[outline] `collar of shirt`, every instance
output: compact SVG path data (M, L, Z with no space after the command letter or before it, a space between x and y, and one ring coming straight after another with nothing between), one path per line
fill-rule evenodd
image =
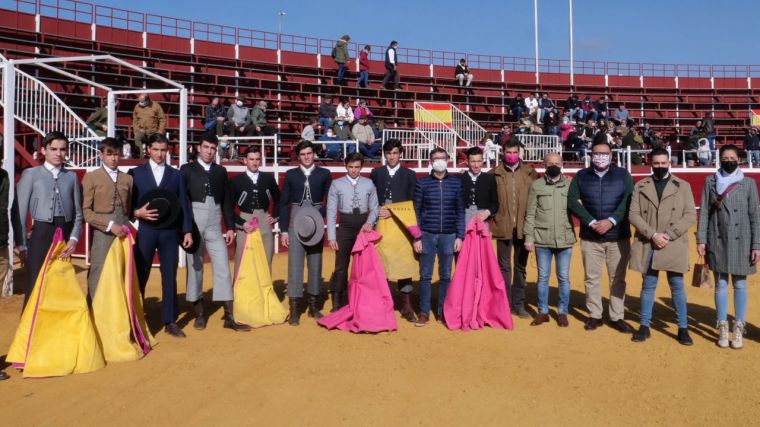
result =
M309 177L312 172L314 171L315 167L315 165L310 166L312 167L306 168L302 165L299 165L300 168L306 177Z
M61 170L61 166L56 167L46 161L43 166L53 175L53 177L57 179L58 176Z
M609 171L609 167L603 171L599 171L595 168L593 168L594 171L597 176L601 178L602 177Z
M346 175L346 179L351 183L351 185L355 186L358 184L359 178L360 177L355 178L355 179L350 177L349 175Z
M386 165L387 168L390 176L393 177L398 170L400 169L401 165L400 163L395 166L396 167L391 167Z
M259 172L251 172L250 170L246 170L246 175L252 180L254 184L256 184L259 176Z
M208 164L206 163L198 157L197 160L197 161L203 168L207 173L210 169L211 168L211 164Z
M482 172L481 172L476 175L474 175L469 169L467 172L473 182L475 182L479 176Z
M165 168L165 163L158 164L156 163L151 159L150 158L149 163L151 170L155 171L158 170L163 170L164 166Z
M104 165L103 164L103 169L107 172L110 178L115 182L117 181L118 174L119 170L117 169L111 169Z

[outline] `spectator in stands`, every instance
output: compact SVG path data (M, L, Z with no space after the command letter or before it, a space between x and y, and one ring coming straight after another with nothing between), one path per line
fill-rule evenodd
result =
M494 138L493 141L497 144L501 146L502 145L508 141L511 135L511 126L508 124L503 124L501 132L497 133Z
M335 84L338 85L343 85L346 68L346 63L350 61L348 49L348 43L350 40L350 35L343 35L336 43L334 48L332 57L338 66L337 76Z
M159 134L164 135L166 131L166 118L163 109L157 102L153 102L147 94L140 94L138 97L138 104L134 106L133 115L133 129L135 144L138 150L137 158L142 157L145 153L144 148L145 144L150 136L154 134Z
M753 167L757 167L760 163L760 137L755 127L750 127L747 131L747 135L745 136L744 147L747 152L748 156L751 160Z
M481 140L479 146L485 158L489 164L495 162L499 152L499 148L501 144L497 144L494 140L492 134L486 133ZM496 137L501 137L503 133L499 133ZM505 142L508 141L510 136L508 135L505 140Z
M313 143L315 139L316 130L319 126L317 117L311 117L305 125L301 133L301 140L305 140L309 141Z
M89 128L93 130L99 137L104 137L107 135L108 111L106 99L103 99L103 105L95 110L88 118L86 122ZM115 98L115 104L114 109L118 112L119 100Z
M652 149L654 145L654 131L648 122L645 122L643 128L641 131L643 142L647 148Z
M214 132L218 137L223 135L224 131L224 125L226 117L225 107L220 101L220 97L214 97L209 105L206 106L204 127L207 132Z
M368 123L368 117L365 115L358 119L360 120L352 127L352 134L359 144L359 151L368 159L375 159L381 148L381 144L380 141L376 140L374 132L372 128Z
M325 130L331 127L336 117L336 111L335 98L331 96L326 96L322 102L319 106L319 122L323 130Z
M236 98L236 103L229 108L227 112L227 117L229 134L231 137L240 136L252 136L254 129L252 122L249 108L245 106L245 99L241 96Z
M621 143L621 148L626 148L630 147L631 150L637 150L640 148L639 143L636 138L638 137L640 140L640 135L638 135L638 130L633 126L630 131L626 133L623 137ZM641 165L643 161L640 153L633 152L631 155L631 163L634 165Z
M584 120L590 117L595 121L598 119L598 113L595 107L594 103L589 95L586 95L583 101L581 102L582 118L581 120Z
M315 153L320 152L319 157L339 159L340 155L342 151L342 147L338 144L333 143L334 141L338 141L338 139L335 135L333 128L327 128L325 132L319 139L320 146L319 149L315 149Z
M374 120L372 126L373 130L375 134L375 139L382 141L383 139L383 132L386 126L384 120Z
M340 102L336 108L337 121L343 121L349 124L353 123L354 119L354 115L348 99L345 99Z
M534 123L540 123L539 103L538 99L540 94L536 93L528 96L525 100L525 107L529 115L531 116Z
M358 87L369 88L369 67L370 69L369 55L371 48L369 45L365 45L363 49L360 54L359 63L359 71L360 71L356 86Z
M559 135L559 129L558 120L554 111L551 111L545 114L542 120L543 120L543 135Z
M326 135L329 139L320 139L320 141L326 140L343 141L354 141L355 138L347 124L341 120L337 120L331 129L333 139L330 139L330 131ZM337 160L343 159L343 145L347 145L345 150L347 154L352 154L357 150L354 144L325 144L325 156Z
M386 89L390 89L394 90L399 88L399 78L397 66L398 64L398 57L397 52L398 42L394 40L390 44L385 53L385 65L386 71L382 85ZM387 84L392 82L393 86L389 88Z
M272 136L276 133L275 129L271 126L267 125L266 111L267 107L267 102L264 100L260 100L254 108L251 114L251 121L254 127L256 136Z
M602 95L599 99L595 104L595 108L597 113L597 120L602 118L607 119L608 117L608 99L607 95Z
M734 293L734 320L731 347L738 349L743 348L743 336L746 332L745 318L747 306L747 276L756 273L756 266L760 259L760 214L757 185L753 177L745 176L739 166L739 149L735 145L727 144L722 146L719 152L720 169L705 180L701 198L696 238L698 254L705 259L715 279L715 301L718 332L718 347L725 348L729 346L728 322L727 318L728 306L728 281L732 281Z
M618 108L615 112L614 116L614 120L615 120L621 123L626 123L630 118L630 114L626 107L625 103L621 103Z
M565 111L569 113L570 121L574 123L578 120L583 120L583 111L581 108L581 104L578 98L577 94L573 94L566 100L565 107Z
M697 153L697 157L698 161L701 166L708 166L711 161L711 151L709 147L709 141L705 138L701 138L698 142Z
M522 117L523 112L527 111L526 102L522 94L517 94L515 98L512 101L510 107L515 121L519 121Z
M547 93L544 93L539 101L539 105L540 117L539 122L543 122L544 118L550 113L556 113L556 107L554 101L549 97Z
M361 119L362 117L366 117L368 121L371 121L373 117L373 113L371 111L367 106L366 100L360 100L358 105L353 113L354 118L357 120Z
M470 72L465 58L461 58L458 65L456 67L455 73L455 77L458 82L459 86L470 87L474 76Z
M575 132L576 129L574 124L571 122L570 117L566 116L562 118L562 122L559 127L560 135L562 141L564 144L567 140L570 133Z
M709 142L709 146L711 151L711 161L713 153L716 149L715 138L716 140L716 131L715 126L714 113L710 113L705 115L702 122L703 124L703 132Z

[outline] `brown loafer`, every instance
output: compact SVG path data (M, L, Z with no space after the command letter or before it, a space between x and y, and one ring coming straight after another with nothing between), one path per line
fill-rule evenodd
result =
M623 319L619 319L616 321L612 321L610 322L610 326L614 329L622 333L629 334L633 332L633 330Z
M172 322L173 323L169 323L165 324L164 332L167 334L177 338L185 338L186 336L184 332L182 330L176 323Z
M593 318L589 318L585 323L584 325L584 329L588 331L592 331L597 329L598 328L603 325L603 321L600 319Z
M550 319L548 314L546 313L539 313L533 320L530 324L532 326L536 326L549 322Z
M418 313L417 319L414 324L415 326L420 327L424 327L429 321L429 315L420 313L419 315Z
M559 314L557 319L557 323L559 327L568 327L569 325L568 319L566 314Z

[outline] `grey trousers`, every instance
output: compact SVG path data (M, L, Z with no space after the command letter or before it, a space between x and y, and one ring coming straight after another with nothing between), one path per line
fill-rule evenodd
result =
M207 197L205 202L192 202L194 220L201 234L201 241L195 254L187 254L187 285L186 300L190 302L198 301L202 297L203 285L204 248L208 253L211 260L213 275L213 301L233 301L233 294L228 253L221 227L222 216L221 207L215 204L213 197Z
M271 274L271 269L274 246L274 239L271 225L267 223L267 212L260 209L255 209L252 214L241 212L240 215L247 223L252 217L256 217L258 220L266 256ZM244 247L246 234L242 229L238 229L236 239L235 266L234 272L238 271Z
M288 296L292 298L299 298L303 296L304 262L305 257L308 273L307 292L311 295L319 295L321 291L322 257L323 251L323 245L322 241L313 246L304 247L297 239L292 226L289 231L290 243L288 250Z
M112 233L105 233L92 227L93 235L90 260L91 262L87 276L88 291L91 301L94 297L102 271L104 262L115 237Z

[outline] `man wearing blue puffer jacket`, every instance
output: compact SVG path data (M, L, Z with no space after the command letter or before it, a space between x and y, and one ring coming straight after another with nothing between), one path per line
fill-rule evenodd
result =
M430 152L430 161L433 169L431 174L417 181L413 197L413 201L418 224L421 230L421 238L414 241L414 251L420 254L420 312L414 326L425 326L429 320L429 314L431 307L431 284L434 263L437 255L439 266L439 293L437 309L437 319L442 322L443 305L451 278L451 269L454 253L461 250L465 226L464 222L465 216L464 201L461 178L447 173L448 153L439 147Z

